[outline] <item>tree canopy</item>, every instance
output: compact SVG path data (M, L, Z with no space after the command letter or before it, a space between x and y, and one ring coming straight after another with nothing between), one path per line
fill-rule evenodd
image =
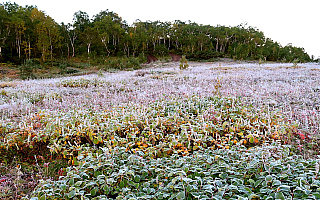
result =
M188 59L205 60L216 57L227 57L237 59L248 59L290 62L297 60L301 62L306 62L312 60L303 48L295 47L290 44L283 46L267 37L259 29L243 24L233 27L204 25L189 21L185 22L178 20L172 22L150 21L144 21L136 20L131 26L117 14L107 9L95 15L91 20L87 12L79 11L74 14L72 24L58 24L49 16L35 6L20 6L15 3L6 2L0 5L0 62L11 62L19 64L28 59L38 59L42 62L51 61L55 59L82 56L99 56L103 57L116 56L135 56L150 54L165 56L170 52L186 56Z

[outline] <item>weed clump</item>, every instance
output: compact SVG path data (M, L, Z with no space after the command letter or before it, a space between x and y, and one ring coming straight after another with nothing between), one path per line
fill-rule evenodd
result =
M182 70L188 69L189 65L187 60L186 57L187 56L182 56L182 59L181 57L180 62L179 69Z

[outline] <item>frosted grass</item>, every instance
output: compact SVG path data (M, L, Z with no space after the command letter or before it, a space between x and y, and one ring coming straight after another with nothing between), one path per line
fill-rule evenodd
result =
M219 80L221 85L219 91L222 96L234 96L241 97L244 103L253 105L258 109L267 109L271 112L277 110L283 112L287 120L298 123L303 131L311 135L318 136L320 128L320 65L313 63L300 64L296 66L289 63L269 63L260 65L253 63L214 63L210 64L192 63L188 70L180 71L178 64L141 70L146 75L140 77L136 71L124 71L116 73L104 73L103 76L93 75L24 81L17 82L15 87L2 88L6 95L0 95L0 105L1 123L20 123L25 117L41 111L53 116L62 112L71 112L72 110L83 111L93 110L95 112L110 110L115 107L132 105L137 106L160 100L171 100L185 98L195 95L202 97L217 95L216 87ZM64 80L79 80L77 79L98 80L103 84L98 87L77 88L62 87L59 83Z

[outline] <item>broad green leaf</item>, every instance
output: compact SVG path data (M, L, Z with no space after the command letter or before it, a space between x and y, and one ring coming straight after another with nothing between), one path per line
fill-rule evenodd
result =
M95 196L97 191L98 191L98 188L94 187L90 192L91 196Z
M135 183L136 182L140 182L140 176L138 175L137 174L134 178Z
M119 187L121 188L125 187L125 182L124 181L120 181Z
M108 195L110 191L110 187L109 186L105 184L106 185L103 185L104 194Z
M263 181L264 180L257 180L255 183L254 187L256 187L260 185Z
M183 191L181 192L179 192L176 196L177 199L180 200L184 200L185 198L185 192Z
M320 193L316 193L314 194L313 195L318 199L320 199Z
M249 141L250 143L254 143L254 136L250 137Z
M45 194L43 195L38 199L41 200L46 200L46 195Z
M103 141L102 137L99 135L97 139L101 144Z
M273 179L271 175L267 175L265 178L266 181L269 182L273 180L271 179Z
M67 194L68 198L73 198L75 196L76 192L77 191L73 190L71 191Z
M99 142L97 138L94 138L93 141L94 144L98 144Z
M77 187L82 186L80 185L84 182L80 181L77 181L74 185Z
M277 192L275 196L276 200L277 199L285 200L285 198L282 192Z
M249 179L248 182L253 185L255 185L255 181L253 179Z
M258 200L261 198L259 196L255 194L251 194L248 198L250 199L248 200Z
M290 186L286 185L281 185L278 189L278 191L283 192L290 192Z
M223 174L219 174L219 177L223 179L225 179L229 176L228 175L227 173L221 173Z

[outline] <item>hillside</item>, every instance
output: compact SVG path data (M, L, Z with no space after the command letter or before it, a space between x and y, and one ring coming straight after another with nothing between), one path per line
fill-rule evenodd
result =
M72 77L36 80L1 82L0 109L0 162L0 197L5 199L26 197L36 199L168 199L318 199L320 189L319 168L320 68L319 64L266 63L262 64L254 63L225 62L203 63L189 62L189 69L179 70L179 63L154 62L154 67L131 71L110 72Z

